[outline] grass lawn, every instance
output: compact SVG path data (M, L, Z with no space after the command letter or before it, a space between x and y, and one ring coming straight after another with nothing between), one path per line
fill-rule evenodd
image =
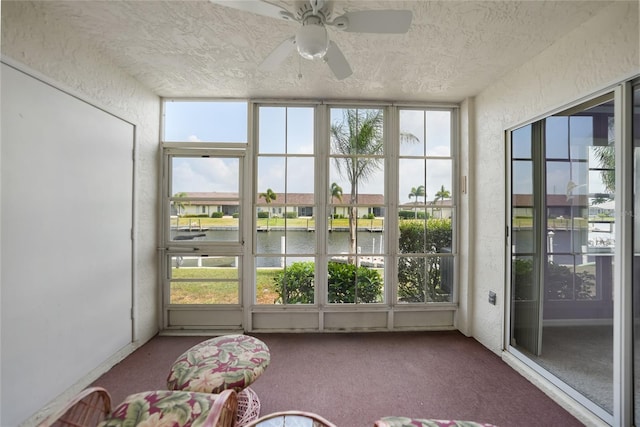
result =
M173 268L170 290L170 304L239 304L239 287L238 272L236 268ZM258 269L256 277L257 286L256 294L257 304L272 304L279 298L273 287L274 279L281 268L273 269Z

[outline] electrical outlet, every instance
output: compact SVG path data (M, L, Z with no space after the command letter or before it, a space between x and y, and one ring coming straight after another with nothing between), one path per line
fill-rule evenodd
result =
M489 291L489 295L488 300L490 304L495 305L497 300L496 293L492 291Z

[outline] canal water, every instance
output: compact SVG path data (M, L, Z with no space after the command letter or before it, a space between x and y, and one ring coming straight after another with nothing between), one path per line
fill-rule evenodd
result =
M313 260L313 255L316 251L316 233L303 230L270 230L256 232L257 254L266 256L259 256L256 261L259 267L279 267L281 263L281 257L271 257L267 255L287 253L287 266L296 261ZM360 253L366 255L378 255L384 251L383 233L377 232L359 231L356 237ZM193 241L236 241L238 234L237 230L209 230L205 231L179 232L173 236L198 236L191 239L179 239ZM340 255L349 252L349 233L345 231L334 231L327 234L328 254Z

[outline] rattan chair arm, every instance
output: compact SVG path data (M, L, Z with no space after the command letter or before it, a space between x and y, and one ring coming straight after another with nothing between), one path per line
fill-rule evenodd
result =
M68 426L79 427L94 427L108 415L111 411L111 397L107 390L101 387L94 386L83 390L75 396L61 408L50 415L37 426L40 427L64 427Z
M238 399L237 394L234 390L231 389L225 390L217 396L215 401L211 408L207 417L203 424L203 427L234 427L236 420L238 404Z

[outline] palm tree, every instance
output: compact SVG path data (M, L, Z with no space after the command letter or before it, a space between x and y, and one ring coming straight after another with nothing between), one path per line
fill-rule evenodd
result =
M264 198L266 203L269 205L272 201L277 199L277 194L270 188L269 188L263 193L259 193L259 198ZM268 213L267 224L267 230L269 229L269 225L271 210L269 206L267 208Z
M451 197L450 192L450 191L445 189L444 185L442 185L440 190L436 193L433 202L434 206L439 200L442 200L447 199ZM440 218L442 218L442 210L443 209L439 208L440 214Z
M334 198L339 200L337 201L342 202L343 189L336 182L332 183L330 188L332 200L332 202Z
M414 205L414 218L417 218L417 209L416 205L418 201L418 197L425 197L426 199L425 185L421 185L416 188L417 187L412 187L410 192L408 196L411 201L412 196L416 198L416 201Z
M334 199L338 199L339 202L342 202L343 188L337 184L338 183L333 182L330 187L331 195L331 201L333 202ZM334 206L334 214L336 213L336 209Z
M615 193L615 150L613 145L608 145L606 146L594 146L594 152L595 156L603 170L601 170L601 176L602 182L606 190L610 193Z
M182 213L182 212L185 208L185 206L190 204L190 202L186 202L186 203L180 200L174 200L174 205L176 206L177 214L179 217ZM183 198L187 197L187 193L183 192L179 192L174 195L175 198Z
M383 110L369 110L347 109L344 113L344 121L332 124L330 130L331 141L333 152L343 156L334 158L338 172L350 182L351 188L349 214L349 231L350 253L355 254L357 250L356 236L357 228L357 204L358 186L360 182L365 182L375 172L381 168L380 158L375 156L383 154ZM350 259L350 263L356 261Z
M423 201L426 201L426 196L427 196L424 185L421 185L417 187L416 192L416 202L418 197L423 197Z
M351 186L349 205L349 231L350 253L355 254L357 250L356 246L357 218L357 205L358 185L367 181L373 173L381 168L382 162L381 156L384 148L384 115L381 109L371 110L345 109L343 120L339 123L332 123L330 130L330 135L332 151L340 156L334 158L335 164L339 173L348 180ZM401 134L401 138L413 141L419 140L412 134ZM353 258L349 262L356 262Z

